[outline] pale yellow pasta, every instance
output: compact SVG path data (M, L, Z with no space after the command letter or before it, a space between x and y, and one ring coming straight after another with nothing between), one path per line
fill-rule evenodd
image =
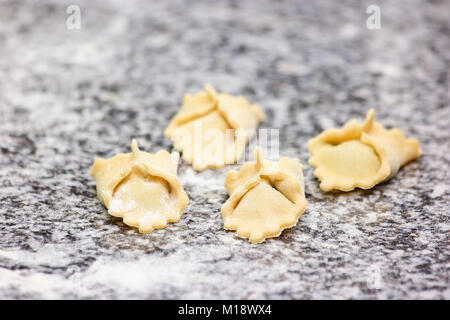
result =
M220 168L228 164L235 164L241 156L249 139L254 135L254 131L265 115L257 104L251 104L242 96L236 97L223 93L217 93L213 87L205 84L205 90L194 95L188 94L184 96L181 108L171 121L165 131L165 135L172 140L175 148L182 153L182 159L191 164L195 170L200 171L210 168Z
M242 166L239 171L231 170L226 175L225 187L230 197L222 207L222 214L225 230L236 230L236 236L247 238L253 243L263 242L266 238L279 236L284 229L294 226L306 208L307 204L304 194L303 166L298 159L282 158L277 162L263 160L260 148L258 146L255 151L255 163L247 163Z
M150 233L153 229L166 227L168 222L178 222L188 202L188 198L176 175L179 157L177 153L170 154L166 151L162 150L155 154L140 151L137 143L134 139L131 145L132 153L119 154L109 159L96 159L91 170L91 174L96 180L98 197L112 216L123 218L123 222L129 226L136 227L143 233Z
M419 157L421 152L417 139L407 139L399 129L386 130L380 123L374 122L374 110L370 109L367 114L364 123L360 124L355 120L350 120L340 129L330 128L309 141L308 148L311 155L309 162L315 168L314 175L321 181L320 188L325 191L335 190L350 191L357 187L364 189L369 189L381 182L392 178L404 164Z

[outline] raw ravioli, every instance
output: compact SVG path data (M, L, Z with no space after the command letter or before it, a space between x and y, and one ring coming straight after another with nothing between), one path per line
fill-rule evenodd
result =
M131 142L132 153L119 154L109 159L96 159L91 170L91 175L96 179L98 197L112 216L123 218L125 224L138 228L140 233L150 233L153 229L166 227L168 222L178 222L188 202L188 198L177 177L177 170L179 157L178 153L169 154L166 150L162 150L155 154L140 151L136 139Z
M165 131L165 135L173 141L175 149L182 152L182 159L191 164L195 170L200 171L210 168L220 168L228 164L233 164L237 162L244 152L247 143L262 120L264 115L260 107L255 104L251 104L242 96L236 97L223 93L218 93L211 85L205 85L205 90L194 95L188 94L184 96L181 108L171 121Z
M261 151L258 146L255 150L255 163L246 163L237 171L233 170L228 172L226 176L225 187L230 197L222 207L222 214L225 230L236 230L237 236L248 238L253 243L263 242L266 238L279 236L284 229L294 226L306 208L307 204L304 194L303 166L298 159L282 158L277 162L263 160Z
M353 119L348 121L341 129L332 128L325 131L309 141L308 148L311 155L309 162L315 168L314 175L321 181L320 188L325 191L335 190L350 191L357 187L364 189L369 189L381 182L392 178L404 164L419 157L421 152L417 139L407 139L399 129L386 130L380 123L374 122L374 110L370 109L367 114L365 120L362 125Z

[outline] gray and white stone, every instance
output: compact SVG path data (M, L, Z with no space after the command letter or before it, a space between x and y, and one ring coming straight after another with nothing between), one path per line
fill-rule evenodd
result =
M401 1L377 1L381 11L381 30L366 29L367 7L373 1L156 1L76 1L81 9L81 30L67 30L65 1L2 1L0 13L0 299L41 298L45 299L116 298L159 299L450 299L449 260L450 66L449 1L408 1L407 6ZM223 184L226 171L237 166L197 173L184 163L178 173L191 202L179 222L144 236L108 214L96 197L95 182L88 174L94 159L129 151L130 140L137 137L142 150L153 152L173 148L162 132L179 107L184 93L199 91L204 83L210 83L222 91L243 95L262 106L267 116L261 128L280 128L280 155L299 158L307 165L307 140L331 126L339 126L352 117L362 119L369 108L375 108L377 120L390 127L397 127L420 141L424 156L401 169L395 178L370 190L345 193L322 193L309 165L305 169L306 195L309 205L297 226L257 246L222 229L220 207L227 197Z

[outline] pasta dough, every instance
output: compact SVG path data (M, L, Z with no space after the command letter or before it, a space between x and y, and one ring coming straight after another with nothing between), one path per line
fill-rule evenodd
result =
M184 96L181 108L171 121L165 131L165 135L173 141L174 147L182 153L182 158L193 166L195 170L200 171L210 168L220 168L227 164L236 163L243 153L250 137L254 135L253 131L263 119L264 114L258 105L249 103L243 96L236 97L223 93L217 93L213 87L205 84L205 90L194 95L188 94Z
M96 180L98 197L112 216L123 218L123 222L128 225L139 228L140 233L150 233L153 229L166 227L168 222L177 222L188 202L188 198L181 185L176 175L179 157L178 153L169 154L166 150L162 150L155 154L140 151L136 140L132 140L131 147L133 153L119 154L109 159L96 159L91 170L91 174Z
M315 169L314 174L321 181L320 188L325 191L335 190L349 191L357 187L364 189L369 189L381 182L392 178L404 164L419 157L421 152L417 139L406 139L399 129L386 130L382 125L374 121L374 110L370 109L367 114L365 120L362 125L355 120L350 120L340 129L330 128L308 142L308 148L311 155L309 162Z
M261 151L258 146L255 150L255 163L247 163L242 166L239 171L231 170L226 175L225 187L230 197L222 207L222 214L225 230L236 230L237 236L248 238L253 243L259 243L270 237L275 237L281 234L282 230L294 226L306 208L307 204L304 194L303 166L298 159L281 158L278 162L263 160Z

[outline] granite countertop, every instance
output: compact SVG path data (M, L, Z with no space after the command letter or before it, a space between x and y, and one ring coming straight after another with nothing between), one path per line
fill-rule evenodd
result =
M81 10L81 30L66 28L67 6L64 1L4 1L0 12L0 299L56 298L249 299L409 299L450 299L449 260L450 34L448 1L339 1L163 1L151 3L144 1L76 1ZM225 174L232 167L196 173L185 163L179 169L179 175L190 201L180 221L144 236L108 214L96 197L95 182L88 174L94 159L129 151L130 139L137 138L143 151L171 150L171 143L162 132L179 107L183 94L200 90L204 83L210 83L222 91L245 95L250 101L259 103L267 115L260 128L280 128L280 156L298 157L305 165L308 159L307 140L329 127L340 126L350 118L362 119L369 108L376 109L376 119L389 127L398 127L421 142L423 157L403 167L395 178L370 190L345 193L322 193L309 165L304 169L308 206L295 228L284 231L280 237L255 245L222 229L220 206L228 198L223 185ZM366 7L374 3L381 8L381 30L368 30Z

